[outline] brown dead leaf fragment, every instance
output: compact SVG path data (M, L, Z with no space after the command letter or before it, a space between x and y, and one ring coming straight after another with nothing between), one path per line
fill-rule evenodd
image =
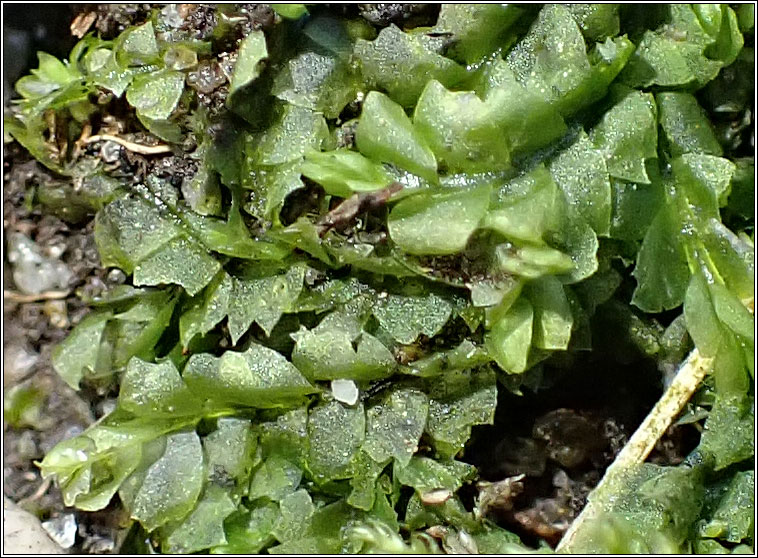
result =
M373 210L383 206L390 198L395 193L402 189L402 185L396 182L383 189L371 192L361 193L357 193L346 199L320 219L316 224L320 228L319 235L323 237L330 229L343 229L350 225L360 213Z
M87 33L97 18L97 13L90 11L78 14L70 25L70 30L72 35L80 39Z

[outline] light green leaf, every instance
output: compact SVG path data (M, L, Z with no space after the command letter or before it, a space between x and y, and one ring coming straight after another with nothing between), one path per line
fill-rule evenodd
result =
M284 406L293 406L302 402L304 396L317 391L284 356L273 350L253 343L248 350L242 353L227 350L219 359L207 353L193 354L184 369L183 378L190 389L196 396L222 402L260 408L266 408Z
M193 432L172 434L167 437L165 450L160 458L149 467L132 504L132 517L142 523L146 530L151 531L169 522L183 518L193 509L202 489L204 477L203 455L199 437Z
M356 130L356 143L359 150L368 157L378 161L390 163L415 174L431 182L437 182L437 164L433 153L424 140L418 130L414 128L402 107L380 92L372 91L367 95L362 107L362 112Z
M464 249L470 236L479 225L489 206L490 187L484 186L420 193L401 200L392 210L387 221L391 239L403 250L411 254L422 255L426 254L441 255L456 253Z
M88 373L94 373L97 367L101 341L106 324L112 316L110 312L92 313L83 319L65 340L55 347L51 356L52 364L56 371L66 383L74 389L79 389L80 380Z
M414 342L421 333L430 338L439 333L450 317L452 310L452 306L447 300L431 293L426 296L402 295L390 294L380 300L373 311L381 326L399 343L409 344Z
M139 416L153 416L158 417L200 414L201 409L201 401L194 397L182 380L177 369L170 360L157 364L148 363L135 357L130 360L121 382L119 394L119 403L120 407Z
M365 437L366 421L363 406L360 402L356 407L348 407L337 401L331 401L318 405L309 412L307 428L309 443L309 447L307 460L308 468L317 482L321 483L337 478L345 478L349 476L349 464L363 442Z
M313 514L316 509L308 492L305 489L301 489L283 498L280 504L280 516L273 529L272 533L280 543L292 540L296 540L302 536L304 526L308 525Z
M412 389L395 389L380 402L367 409L366 414L366 440L362 448L371 458L380 463L391 457L398 463L406 465L417 450L417 445L426 423L429 406L427 396L422 392Z
M533 307L527 299L521 296L497 322L493 324L485 337L485 345L499 366L505 371L512 374L525 372L527 365L527 360L532 339L533 329Z
M246 86L256 80L260 74L262 69L262 61L268 57L265 36L262 30L254 30L243 40L239 47L237 59L231 80L229 92L230 97L238 90Z
M601 153L605 156L607 168L610 175L628 181L647 184L650 180L645 169L645 159L657 158L657 126L656 107L652 94L635 91L630 91L612 108L605 114L599 124L591 130L590 139Z
M544 277L528 284L527 294L534 308L533 333L532 343L536 347L548 350L563 350L567 348L571 337L573 318L570 305L561 282L555 277Z
M204 248L182 236L172 239L159 249L139 262L134 268L134 285L141 285L180 284L192 297L204 288L221 268L220 263L208 254Z
M435 79L447 87L454 86L466 78L467 73L465 69L453 61L434 52L427 47L420 36L405 33L392 24L382 30L373 42L360 39L356 42L355 55L360 63L364 78L371 84L387 92L391 98L405 107L412 107L429 79Z
M390 176L381 165L366 158L359 153L343 149L333 151L323 152L312 152L307 155L300 169L303 175L322 185L328 194L345 198L350 197L353 193L379 190L389 185L392 180Z
M177 71L164 70L147 74L136 75L126 92L127 100L137 111L140 116L152 120L165 120L169 118L179 102L184 86L184 74Z
M162 550L167 553L178 554L186 554L198 552L212 547L226 544L227 540L224 530L224 520L237 509L228 494L221 487L210 485L189 516L176 527L161 534L164 539Z

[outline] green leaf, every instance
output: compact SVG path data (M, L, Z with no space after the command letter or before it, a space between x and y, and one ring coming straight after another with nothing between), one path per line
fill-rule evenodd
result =
M707 522L699 526L699 533L701 537L716 538L722 539L732 543L737 543L750 538L754 530L754 500L755 490L754 471L742 471L735 474L719 502L717 507Z
M130 360L126 372L121 381L119 396L119 407L138 416L153 416L157 417L199 414L201 407L201 401L194 397L182 380L177 369L170 360L157 364L152 364L135 357Z
M493 324L485 337L485 344L489 352L501 368L511 374L525 372L527 365L527 360L532 339L533 329L533 308L529 301L521 296L499 320Z
M560 153L551 163L549 167L550 173L572 207L589 223L597 235L609 235L612 207L611 196L612 196L610 180L604 157L592 144L583 132L574 144Z
M117 266L130 274L137 263L181 233L178 227L162 217L157 208L140 197L128 197L114 201L98 213L95 220L95 239L103 267Z
M319 150L324 141L328 136L328 129L323 116L309 109L287 104L277 112L275 122L259 135L251 136L249 145L254 148L252 152L248 157L248 164L271 166L300 160L304 155L312 150Z
M238 489L248 492L248 479L252 466L256 448L256 441L250 421L231 417L218 418L217 428L202 440L208 472L207 477L210 482L223 486L228 486L230 480L235 481Z
M297 299L302 289L305 267L301 265L293 265L283 273L272 273L263 266L257 269L252 266L248 268L248 276L234 277L230 300L235 304L229 304L228 310L229 320L228 324L233 343L236 344L254 321L259 324L268 337L284 312L288 312Z
M392 164L416 174L430 182L437 182L437 164L433 153L424 140L418 130L414 128L402 107L380 92L372 91L366 96L356 131L356 145L363 154L375 160Z
M530 283L527 288L527 294L534 309L533 332L532 344L536 347L548 350L563 350L567 348L571 337L573 318L570 305L561 282L553 277L544 277Z
M120 66L141 66L154 63L159 60L159 51L152 22L150 21L140 26L132 27L128 29L118 37L114 51Z
M391 238L399 247L408 253L418 255L430 254L437 255L451 254L462 251L465 247L471 234L477 229L489 206L490 187L484 186L438 191L425 191L401 200L392 210L388 219L388 226Z
M567 6L572 16L576 21L586 38L596 41L600 41L608 37L613 37L619 34L620 29L619 12L619 6L614 4L572 4Z
M386 187L392 180L390 176L381 165L370 160L359 153L343 149L333 151L323 152L312 152L306 155L305 161L300 168L300 173L323 186L327 194L345 198L350 197L353 193L375 191Z
M142 523L146 530L151 531L169 522L183 518L193 509L202 489L204 476L202 448L198 436L193 432L172 434L167 437L165 450L160 458L149 467L140 487L135 496L132 508L132 517Z
M446 56L465 64L471 64L477 62L499 48L507 45L514 33L511 27L524 14L521 7L513 5L481 4L442 4L436 25L431 32L438 33L451 33L456 39L455 43L445 52Z
M670 207L664 205L656 215L646 233L637 258L637 264L633 273L639 284L634 292L632 303L647 312L659 312L677 307L683 302L690 276L686 253L680 241L680 227Z
M184 74L177 71L164 70L147 74L136 75L126 92L127 101L137 110L139 116L152 120L165 120L169 118L179 102L184 86Z
M246 352L226 351L219 359L206 353L192 355L184 369L183 378L190 389L196 396L224 403L228 403L260 408L287 406L294 406L302 402L304 396L317 391L300 373L297 369L280 354L273 350L253 343Z
M348 478L350 461L364 442L366 426L366 417L361 402L355 407L348 407L337 401L321 402L309 412L307 427L309 446L307 461L308 468L317 482L321 483L338 478Z
M251 479L248 496L250 500L265 497L273 501L278 501L295 492L301 480L302 470L286 457L275 453L264 461L254 473Z
M650 182L645 166L645 159L657 158L657 130L656 107L652 94L635 91L629 91L615 106L605 113L600 123L593 128L590 134L590 139L606 159L607 168L610 175L628 181L646 184Z
M451 60L430 50L419 35L405 33L392 24L382 30L374 41L358 40L355 47L355 55L360 63L364 78L372 85L387 92L391 98L405 107L412 107L429 79L435 79L447 87L455 86L466 78L467 73L464 68Z
M227 540L224 530L224 520L237 509L227 493L221 487L209 485L203 496L198 502L194 510L177 526L162 533L163 541L162 550L166 553L174 553L189 554L213 547L226 544Z
M500 124L497 104L481 101L473 91L451 92L436 80L430 80L420 96L413 115L413 125L426 141L442 165L450 172L483 172L510 168L510 157L506 135Z
M220 263L208 254L205 249L183 236L172 239L158 250L140 261L134 268L134 285L180 284L192 296L201 291L213 278L221 268Z
M215 554L253 554L258 552L275 541L271 533L280 514L278 504L264 500L259 500L253 504L249 510L243 506L235 513L229 516L224 523L226 543L212 548L211 552Z
M54 348L51 357L53 367L65 382L74 389L78 390L81 379L89 373L94 373L98 368L98 357L101 341L106 324L112 316L110 312L92 313L83 319L66 339Z
M229 91L230 98L237 91L256 80L260 75L262 68L262 61L268 57L268 52L264 33L260 30L254 30L244 39L240 45L237 58L231 80Z
M420 494L438 489L445 489L455 492L462 486L464 482L472 480L476 475L476 470L473 466L466 463L455 461L438 461L425 457L413 457L404 467L396 462L394 469L395 476L400 483L415 488Z
M388 294L385 298L380 299L373 312L382 327L399 343L408 344L413 343L421 333L429 338L439 333L450 317L452 310L452 306L447 300L431 293L425 296L403 295Z
M301 489L283 498L280 504L280 516L275 525L272 533L279 542L293 541L298 539L302 534L304 525L308 525L313 514L316 509L308 492L303 489Z
M395 360L391 352L375 337L361 330L360 324L351 318L342 321L326 319L313 330L302 330L291 335L296 342L292 355L292 361L303 373L306 377L316 380L329 380L343 378L357 380L372 380L386 378L392 374L396 366Z
M477 370L464 370L449 372L434 380L430 387L429 413L426 426L426 431L432 439L436 450L443 458L451 458L459 452L470 438L472 425L493 424L497 399L497 388L495 374L488 368L481 368Z
M186 348L194 336L198 334L203 335L209 331L225 317L229 310L229 305L233 291L233 278L224 272L219 272L201 295L198 301L180 317L179 328L182 346Z
M327 119L336 119L348 103L354 100L361 84L346 60L338 53L324 52L320 49L316 51L310 50L301 53L290 59L285 69L275 77L272 93L280 99L301 107L323 113Z
M271 8L279 15L287 19L298 19L309 12L304 4L270 4Z
M656 101L659 111L659 121L670 150L672 156L677 156L686 153L700 153L721 156L722 149L715 135L705 112L700 106L696 98L692 94L681 92L661 92L656 95Z
M506 59L509 65L518 78L529 90L541 93L548 100L552 100L576 87L585 73L589 71L589 64L586 54L584 40L578 27L567 8L559 5L548 5L540 11L536 21L532 26L527 35L511 50Z
M754 401L752 396L726 394L722 395L717 394L716 400L704 427L699 449L715 460L715 470L721 470L731 465L748 459L754 456Z
M411 389L395 389L378 403L368 408L366 412L366 439L362 449L374 460L381 463L393 456L397 464L406 465L417 450L417 445L425 426L429 408L427 395L417 390Z

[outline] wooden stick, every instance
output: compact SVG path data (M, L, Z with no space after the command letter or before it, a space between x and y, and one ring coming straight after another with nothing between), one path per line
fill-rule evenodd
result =
M99 141L112 141L122 146L131 151L145 155L168 153L172 151L171 147L167 145L146 146L146 145L131 142L122 138L108 134L99 134L90 137L85 140L87 144Z

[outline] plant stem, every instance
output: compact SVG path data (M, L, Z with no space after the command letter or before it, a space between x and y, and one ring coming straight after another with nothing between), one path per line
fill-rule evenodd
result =
M568 553L577 551L572 547L583 525L595 519L606 507L614 495L614 490L608 488L617 484L615 480L631 467L642 463L700 384L706 374L711 368L713 359L702 357L696 348L690 354L666 391L607 470L602 480L591 494L586 506L567 531L556 549L557 552Z

